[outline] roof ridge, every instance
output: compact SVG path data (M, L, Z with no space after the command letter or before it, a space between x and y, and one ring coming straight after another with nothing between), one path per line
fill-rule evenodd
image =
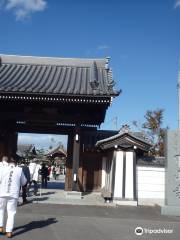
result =
M105 68L106 59L104 58L70 58L50 57L32 56L13 55L0 54L1 64L6 63L22 64L49 65L55 65L60 66L64 65L69 66L87 66L91 67L93 61L94 62L95 61L99 68L101 66Z

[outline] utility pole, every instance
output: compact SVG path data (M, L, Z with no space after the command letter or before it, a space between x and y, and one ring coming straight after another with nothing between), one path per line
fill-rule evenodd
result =
M180 71L178 74L178 81L177 85L178 91L178 130L180 130Z
M115 126L116 131L117 130L118 118L116 115L113 119L112 119Z

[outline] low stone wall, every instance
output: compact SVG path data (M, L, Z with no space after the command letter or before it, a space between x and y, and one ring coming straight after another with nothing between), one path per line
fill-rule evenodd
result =
M163 167L159 167L141 166L137 166L137 193L138 205L159 205L163 206L164 205L165 197L165 168Z

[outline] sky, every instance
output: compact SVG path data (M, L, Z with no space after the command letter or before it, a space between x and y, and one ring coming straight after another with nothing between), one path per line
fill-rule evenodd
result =
M134 120L140 123L145 121L144 117L146 110L164 109L164 116L163 127L167 126L171 129L177 129L178 115L177 79L180 68L180 0L88 0L0 0L0 53L8 54L77 58L103 58L107 56L111 57L110 65L113 71L116 88L122 90L121 95L113 100L112 104L107 111L105 122L101 125L101 129L119 129L123 124L127 124L131 125ZM30 135L28 139L32 139Z

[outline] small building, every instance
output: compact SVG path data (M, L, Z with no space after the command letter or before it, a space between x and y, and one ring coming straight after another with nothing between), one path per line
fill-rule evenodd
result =
M100 151L104 153L102 161L102 194L105 199L121 200L129 200L137 202L137 182L136 184L137 176L137 167L136 169L137 161L137 155L143 155L144 153L149 151L152 146L150 142L143 134L139 133L135 133L131 132L128 126L124 125L120 131L115 135L99 141L97 141L96 146Z
M32 158L36 156L37 155L36 150L34 144L18 144L17 149L16 155L20 158L23 159L28 158L26 157Z
M62 144L59 144L59 145L49 150L48 151L45 155L45 157L49 159L51 162L52 163L56 164L57 165L63 166L64 169L65 166L67 157L67 153Z

